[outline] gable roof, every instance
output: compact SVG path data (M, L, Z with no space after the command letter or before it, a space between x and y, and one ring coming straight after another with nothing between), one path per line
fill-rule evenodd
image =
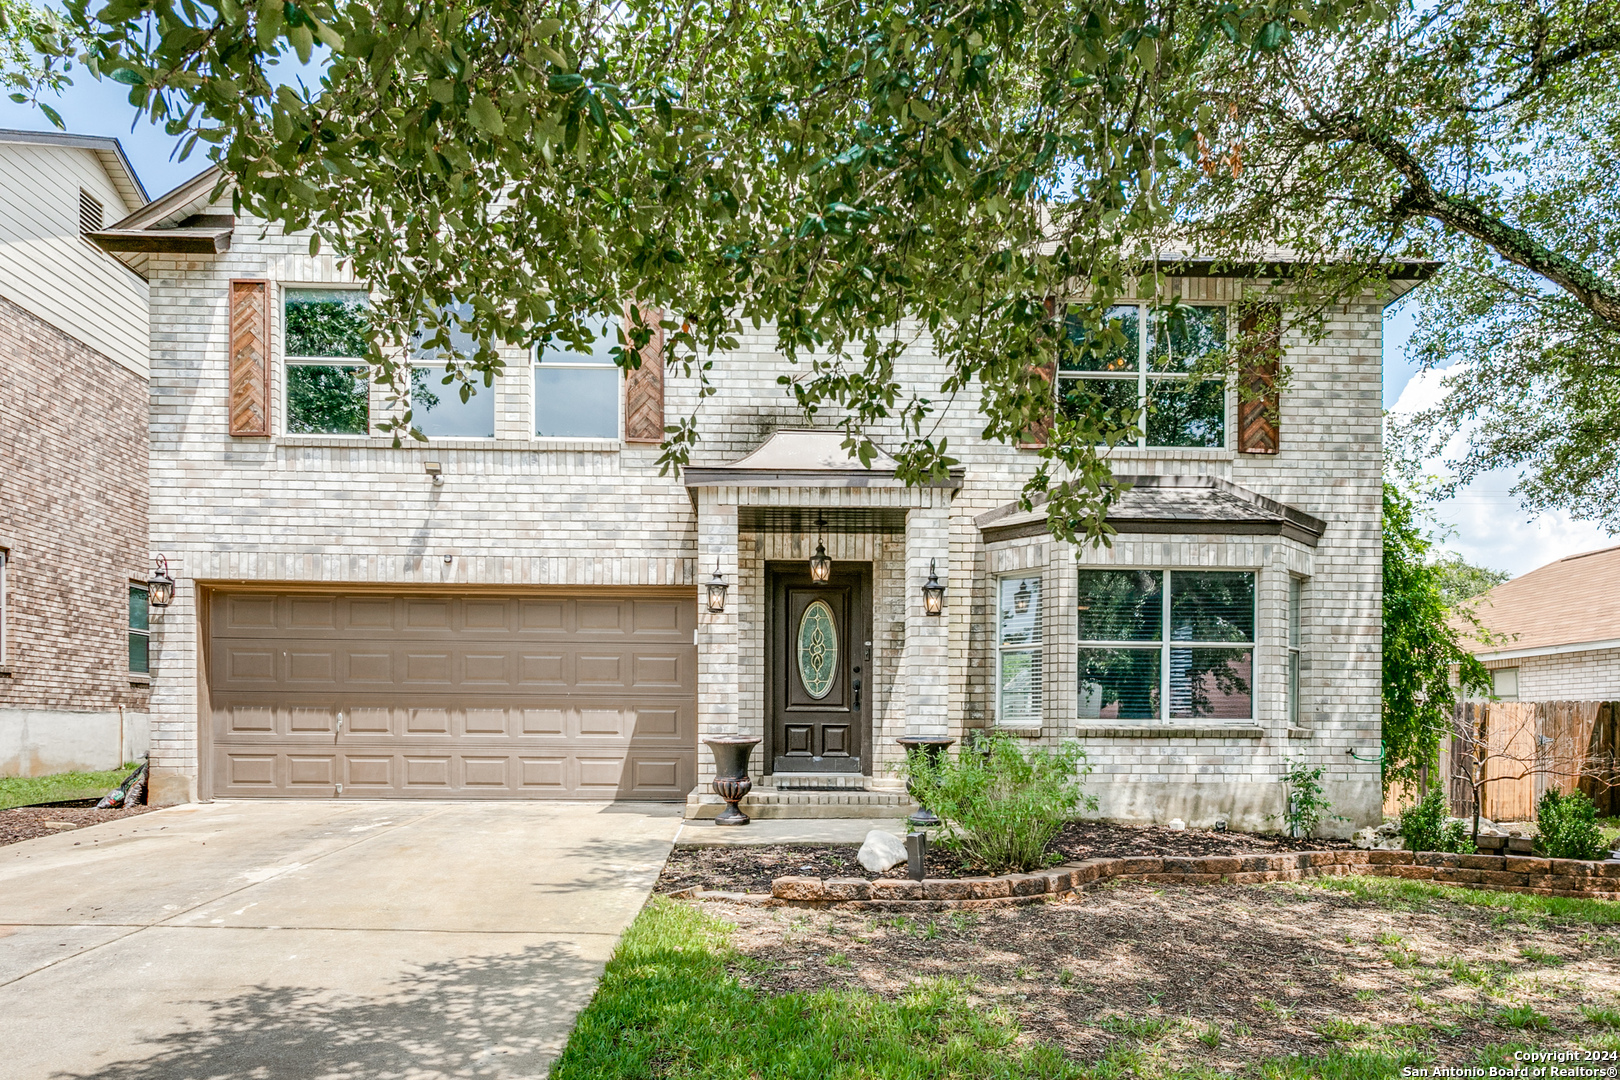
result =
M128 206L140 206L147 203L149 196L124 152L119 140L111 137L82 135L60 132L38 132L13 129L0 129L0 143L27 144L89 150L96 155L116 190Z
M1620 647L1620 545L1562 558L1490 589L1476 601L1474 611L1490 631L1506 636L1506 641L1488 645L1473 640L1475 655L1501 658L1573 651L1597 647ZM1467 626L1457 625L1466 634Z
M1115 479L1132 486L1113 501L1105 520L1117 533L1283 535L1314 548L1327 529L1326 521L1214 476L1141 475L1135 476L1118 475ZM1031 511L1023 511L1015 501L976 517L975 522L987 542L1047 534L1047 510L1042 500Z
M143 206L106 229L86 234L88 238L138 272L144 274L147 254L157 252L215 255L229 250L235 222L232 213L214 211L215 191L222 178L222 170L214 165Z

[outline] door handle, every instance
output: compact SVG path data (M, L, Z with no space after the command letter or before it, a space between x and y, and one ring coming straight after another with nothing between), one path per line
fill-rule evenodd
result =
M856 673L852 680L853 696L853 711L859 712L860 708L860 698L862 685L862 681L859 675L860 667L854 669Z

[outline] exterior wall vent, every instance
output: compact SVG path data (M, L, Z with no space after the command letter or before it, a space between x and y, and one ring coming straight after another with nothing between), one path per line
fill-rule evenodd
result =
M79 194L80 229L82 234L94 233L102 230L104 222L104 211L103 204L97 199L81 188Z

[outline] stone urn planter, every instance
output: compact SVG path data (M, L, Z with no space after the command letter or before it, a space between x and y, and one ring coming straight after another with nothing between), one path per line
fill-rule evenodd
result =
M931 764L937 764L942 758L947 748L955 742L954 738L943 736L913 736L907 735L895 740L906 749L908 765L920 755ZM941 819L919 801L919 809L907 818L909 825L921 828L933 828L942 825ZM913 798L917 797L908 774L907 791Z
M749 824L750 818L738 808L738 803L752 790L752 781L748 774L749 761L753 749L762 742L762 737L734 735L709 738L703 741L711 748L716 764L716 777L712 783L712 790L725 801L726 805L714 820L717 826L737 826Z

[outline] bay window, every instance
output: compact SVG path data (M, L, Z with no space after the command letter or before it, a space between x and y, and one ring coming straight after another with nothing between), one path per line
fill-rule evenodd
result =
M1010 727L1038 727L1042 721L1041 580L1037 575L998 578L997 593L997 724Z
M1079 713L1082 718L1132 720L1251 719L1253 656L1255 641L1255 575L1251 572L1193 570L1087 569L1079 571Z

